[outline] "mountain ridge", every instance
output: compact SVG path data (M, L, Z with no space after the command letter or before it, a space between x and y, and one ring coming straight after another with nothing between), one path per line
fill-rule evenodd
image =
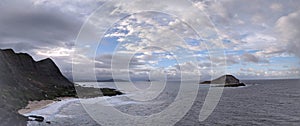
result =
M59 97L68 97L91 98L105 96L111 96L122 95L123 93L115 89L107 88L103 88L83 87L79 85L76 85L68 80L61 72L55 63L49 58L44 59L39 61L35 61L29 54L25 53L16 53L11 49L0 49L0 105L0 126L13 126L17 125L23 126L27 124L28 119L29 118L19 114L17 111L26 107L29 101L53 100ZM39 116L35 115L29 115L29 117L35 117L35 121L43 121L44 117Z
M64 77L58 68L53 61L49 58L44 59L39 61L35 61L29 54L25 53L16 53L11 49L0 49L0 101L0 114L0 125L26 125L27 118L17 113L17 109L18 110L24 107L28 104L28 101L49 99L53 99L57 97L69 96L73 97L77 95L76 94L74 84Z

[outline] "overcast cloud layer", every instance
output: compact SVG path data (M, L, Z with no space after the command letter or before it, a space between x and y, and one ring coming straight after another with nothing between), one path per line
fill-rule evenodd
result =
M201 72L201 76L210 76L211 61L217 64L226 58L227 64L227 72L236 75L241 78L300 78L300 23L300 0L241 0L192 0L193 4L206 13L216 28L219 36L225 47L226 57L209 57L202 45L185 45L175 40L175 37L165 37L172 42L166 43L162 36L170 36L175 35L168 32L168 27L174 28L177 33L182 33L188 38L199 39L176 18L168 18L164 21L150 20L153 14L133 15L122 21L113 29L106 36L108 43L114 40L118 43L124 43L124 53L138 49L142 44L151 46L151 43L147 43L149 40L160 43L162 48L170 43L180 45L183 48L196 52L195 56L200 61L196 64L189 62L180 63L181 66L187 67L196 65ZM71 71L72 55L76 38L82 25L90 14L106 1L102 0L14 0L1 0L0 5L0 48L12 48L18 52L25 52L31 54L37 61L50 56L56 62L66 76L71 77ZM180 71L177 65L163 66L161 61L173 62L173 59L183 57L170 54L158 49L147 49L136 55L130 62L130 70L121 72L130 72L136 78L147 76L153 70L163 73L167 72L168 75L176 77L181 72L195 72L191 70L187 71ZM96 72L99 78L111 78L111 54L106 53L93 57L81 54L76 63L83 66L89 62L94 62L94 57L96 60ZM146 5L142 3L133 3L131 8L122 8L122 3L114 8L114 13L123 12L130 9L141 8ZM102 27L97 22L86 22L90 24L90 34ZM128 42L126 43L124 38L135 35L143 39L134 39L132 40L140 43ZM160 36L156 35L144 30L146 28L157 32ZM193 17L196 15L190 15L185 13L181 15ZM122 63L122 55L116 58ZM159 7L159 3L147 3L150 4L157 4ZM150 24L142 27L141 24ZM83 78L89 78L84 76L84 72L82 73ZM165 25L161 22L167 22ZM159 51L155 53L148 52Z

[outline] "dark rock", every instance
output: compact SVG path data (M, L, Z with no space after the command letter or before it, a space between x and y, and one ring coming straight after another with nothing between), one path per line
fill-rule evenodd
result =
M46 121L47 124L51 124L51 122L50 121Z
M203 81L205 82L201 82L201 84L211 84L211 81Z
M234 87L247 86L243 83L238 83L236 84L228 84L222 85L225 87Z
M240 83L240 80L235 77L232 75L225 75L223 76L222 76L218 78L211 81L206 81L199 83L202 84L224 84L222 85L220 86L228 87L232 87L247 86L243 83Z

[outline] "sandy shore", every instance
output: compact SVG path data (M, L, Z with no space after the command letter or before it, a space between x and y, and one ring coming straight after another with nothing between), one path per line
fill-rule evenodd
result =
M18 113L23 115L27 113L29 113L36 110L42 109L54 103L61 101L62 100L71 99L74 97L60 97L62 98L58 98L55 100L49 100L33 101L29 101L29 103L25 108L18 110Z

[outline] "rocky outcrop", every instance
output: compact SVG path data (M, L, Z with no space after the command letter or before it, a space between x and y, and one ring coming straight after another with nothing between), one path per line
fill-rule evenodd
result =
M225 75L223 76L222 76L218 78L211 81L206 81L199 83L202 84L224 84L221 86L228 87L235 87L242 86L246 86L245 84L240 82L241 81L232 75Z
M101 89L97 88L89 87L76 86L76 90L78 94L77 94L79 98L91 98L105 96L111 96L122 95L123 93L115 89L107 88L99 88Z

